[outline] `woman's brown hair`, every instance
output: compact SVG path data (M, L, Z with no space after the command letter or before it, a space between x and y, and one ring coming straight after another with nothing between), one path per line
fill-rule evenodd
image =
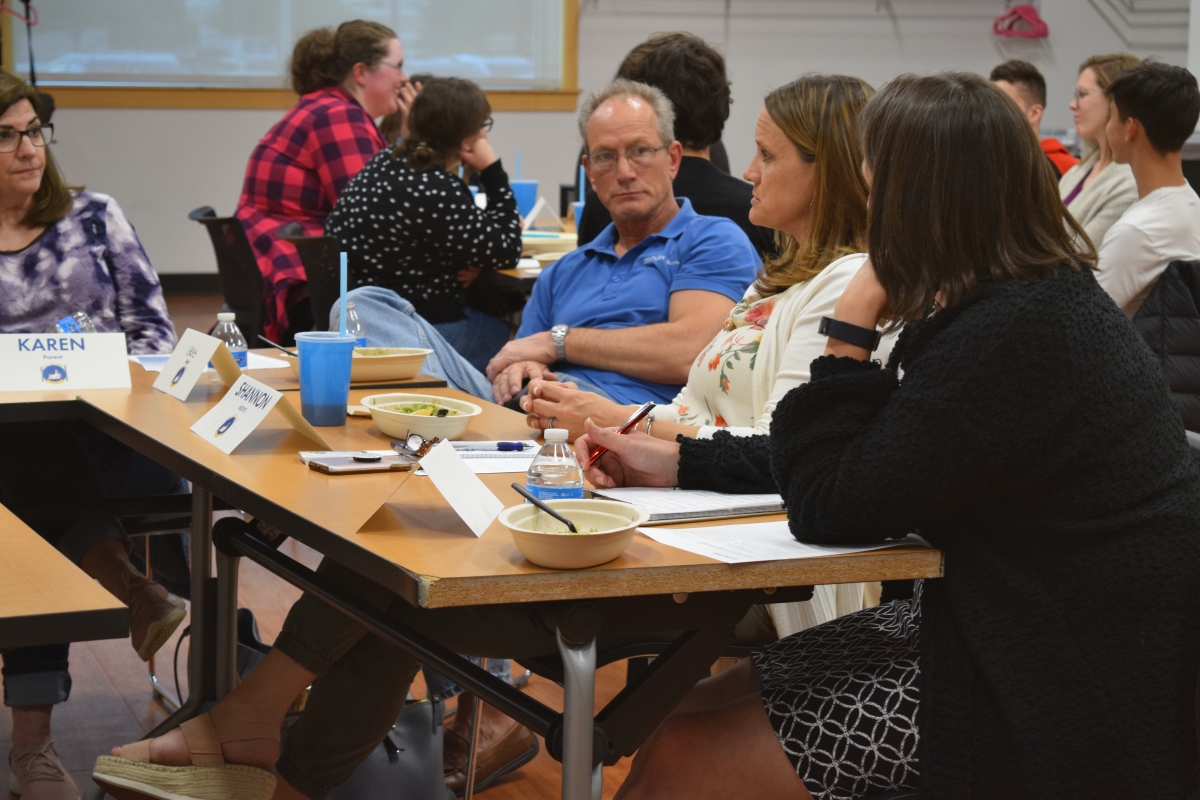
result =
M1079 67L1079 74L1086 69L1092 69L1099 87L1102 92L1106 91L1109 85L1123 72L1139 65L1141 61L1140 57L1127 53L1117 53L1102 55L1094 55L1086 59Z
M72 208L73 196L62 175L48 145L44 148L45 164L40 186L33 196L33 202L22 223L31 228L48 227L63 219ZM0 115L21 100L29 100L34 112L40 119L43 111L36 89L24 81L6 72L0 72Z
M857 133L857 119L873 93L872 87L860 79L848 76L810 74L771 92L765 99L766 112L797 149L802 159L814 165L814 198L810 231L805 241L798 241L790 234L780 231L776 233L777 256L767 259L755 285L763 296L778 293L819 273L832 262L845 255L864 251L866 247L867 185L861 173L862 154Z
M393 157L404 158L412 169L419 171L443 168L450 157L458 152L463 141L478 133L490 115L491 107L482 89L470 80L458 78L432 78L423 84L422 89L413 102L408 118L409 135L393 149Z
M868 220L868 250L873 268L889 299L883 316L895 324L920 318L933 308L940 292L944 307L954 306L971 296L984 283L1015 280L1031 282L1065 265L1075 269L1094 265L1095 255L1081 227L1065 211L1049 164L1030 125L1015 104L983 77L966 73L945 73L932 76L901 75L879 91L862 112L861 127L865 162L871 174Z
M299 95L304 95L325 87L340 85L358 62L370 67L376 67L387 55L389 41L398 37L391 28L376 22L360 20L353 20L340 24L336 30L327 27L315 29L305 34L294 46L290 67L292 89Z

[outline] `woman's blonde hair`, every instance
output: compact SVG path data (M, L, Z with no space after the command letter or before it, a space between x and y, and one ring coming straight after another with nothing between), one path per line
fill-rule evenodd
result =
M818 274L833 261L848 254L865 252L867 240L867 184L860 170L863 158L857 130L859 113L874 93L872 87L860 79L851 76L810 74L771 92L765 99L766 112L797 149L802 159L814 165L814 196L809 234L802 242L782 230L776 232L777 256L767 258L754 286L764 296L779 293Z
M1079 67L1079 74L1088 69L1092 70L1101 93L1105 93L1109 85L1123 72L1139 65L1141 61L1140 57L1127 53L1115 53L1089 56ZM1088 151L1083 155L1085 159L1093 154L1099 146L1094 140L1085 140L1088 145Z

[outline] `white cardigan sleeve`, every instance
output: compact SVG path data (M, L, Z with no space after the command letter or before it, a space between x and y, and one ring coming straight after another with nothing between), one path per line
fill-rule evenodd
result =
M764 335L764 348L768 336L781 351L774 374L767 379L768 392L765 404L753 427L701 427L697 438L710 438L717 430L725 430L738 437L769 433L774 408L790 390L810 380L810 367L813 360L824 353L827 339L817 331L821 317L833 315L835 307L843 292L866 258L858 258L828 268L811 280L812 284L775 308ZM769 364L756 362L756 368L771 369ZM765 355L760 349L759 359Z

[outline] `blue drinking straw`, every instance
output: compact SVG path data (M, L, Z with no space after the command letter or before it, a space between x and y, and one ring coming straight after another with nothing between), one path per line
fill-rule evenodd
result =
M579 188L577 200L582 203L585 201L586 187L586 174L584 166L580 164L579 171Z
M346 324L346 305L347 283L347 253L343 251L340 254L340 293L339 314L340 336L345 338L347 329Z
M515 173L515 180L521 180L521 164L522 152L520 147L516 148Z
M461 180L463 177L463 172L464 172L462 164L460 163L458 167L458 178Z

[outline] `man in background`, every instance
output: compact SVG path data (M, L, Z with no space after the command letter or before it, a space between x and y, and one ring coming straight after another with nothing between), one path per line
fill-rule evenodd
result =
M740 227L761 257L773 250L773 231L753 225L749 220L752 186L729 173L728 158L723 169L719 168L713 150L720 145L724 125L730 113L731 93L723 56L703 40L689 33L676 32L655 35L629 52L618 69L617 78L648 84L662 91L671 102L675 115L675 135L682 147L682 159L673 182L674 197L690 199L696 214L729 218ZM578 242L581 246L590 242L612 221L607 209L597 199L594 186L587 186L585 204L578 231Z
M1045 107L1047 93L1045 79L1034 65L1026 61L1013 59L998 66L991 71L990 80L1021 108L1034 131L1039 137L1041 145L1059 178L1079 161L1055 137L1040 138L1040 123Z

